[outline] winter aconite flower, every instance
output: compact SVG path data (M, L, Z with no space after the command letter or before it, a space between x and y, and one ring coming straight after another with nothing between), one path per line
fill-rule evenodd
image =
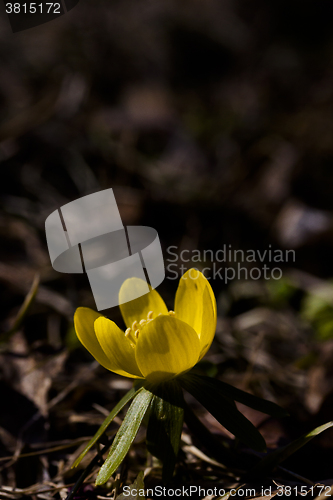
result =
M95 444L99 442L113 420L127 404L131 403L116 435L103 448L102 453L111 446L107 456L97 475L96 484L101 485L106 483L125 458L145 417L147 427L146 442L148 451L162 462L162 479L165 484L171 480L179 451L184 420L191 431L205 439L211 434L198 419L184 399L183 390L187 391L198 401L232 434L247 446L257 451L265 451L265 441L256 427L238 410L235 401L273 416L284 416L285 412L272 402L263 400L229 385L217 379L202 375L190 370L207 352L212 342L216 326L216 305L215 298L209 283L199 271L191 268L180 280L175 299L174 311L169 311L159 294L151 289L147 294L147 284L142 280L135 278L127 279L121 288L119 296L120 309L127 328L124 332L114 322L87 308L78 308L74 318L75 328L79 339L100 364L112 372L135 379L133 386L115 406L75 461L73 467L77 466ZM215 439L212 435L208 439L215 447ZM224 457L227 448L220 449ZM134 300L129 299L134 296L140 297Z
M127 328L124 332L115 323L89 308L77 308L74 318L75 330L80 341L98 362L107 369L120 375L136 379L144 379L154 384L169 380L190 370L207 352L212 342L216 327L216 302L211 286L203 274L191 268L180 280L175 299L174 311L169 311L157 291L153 290L132 301L126 301L133 289L140 289L147 284L136 277L126 280L119 293L120 310Z

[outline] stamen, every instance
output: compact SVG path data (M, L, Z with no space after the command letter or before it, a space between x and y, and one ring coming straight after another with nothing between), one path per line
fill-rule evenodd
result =
M127 328L127 330L125 332L125 336L129 341L132 348L136 348L135 347L136 342L133 330L131 328Z
M171 316L175 316L175 312L172 310L171 310L167 313Z
M138 322L136 319L132 324L132 328L127 328L125 332L125 337L126 337L130 340L130 344L132 348L135 348L136 344L136 340L138 339L140 332L140 328L145 326L148 323L153 320L154 311L149 311L147 315L147 319L142 319Z

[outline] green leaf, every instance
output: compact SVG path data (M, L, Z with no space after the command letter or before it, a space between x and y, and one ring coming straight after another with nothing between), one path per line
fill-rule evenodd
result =
M270 401L259 398L253 395L236 388L226 383L219 380L203 376L200 378L206 381L206 382L211 384L215 384L216 389L219 393L223 393L227 397L234 400L239 402L249 407L266 414L273 416L273 417L280 418L288 416L288 412L276 404ZM191 373L189 376L193 377L193 381L198 375Z
M140 472L135 480L133 484L130 485L127 489L126 494L122 493L116 497L116 500L136 500L140 499L141 500L145 498L144 489L144 477L143 472Z
M140 383L134 387L129 391L125 395L118 403L113 409L103 423L91 440L90 440L85 448L79 456L75 461L71 468L77 467L81 461L95 443L99 440L102 435L106 430L113 420L122 409L136 394L143 389Z
M217 461L226 466L237 466L237 469L242 469L244 459L247 455L243 455L235 454L235 450L230 449L213 434L206 427L187 404L185 408L184 420L191 433L197 437L205 447L209 454Z
M65 336L65 344L68 351L71 352L78 348L82 347L82 345L78 338L78 337L75 330L74 325L70 325L68 329Z
M5 332L0 335L0 342L7 342L14 332L18 330L21 325L31 306L36 296L38 290L40 279L39 274L36 274L30 289L26 296L22 305L20 308L12 326L9 331Z
M113 442L108 456L98 474L96 481L96 485L103 485L117 469L124 459L132 443L135 438L144 417L147 411L153 397L152 393L144 388L141 388L129 408L121 426L118 431Z
M166 484L172 477L178 454L183 424L184 414L184 403L182 390L177 381L173 380L160 385L156 390L152 402L147 431L147 448L152 454L163 462L163 480Z
M249 477L253 478L254 476L263 475L267 475L271 471L278 465L285 460L303 446L309 441L324 431L333 426L333 420L327 423L302 436L286 446L276 450L263 458L249 473Z
M178 379L183 387L195 397L216 419L238 439L250 447L257 451L265 451L266 447L265 440L251 422L244 417L238 410L234 402L228 398L214 381L208 377L203 377L191 374L186 374Z

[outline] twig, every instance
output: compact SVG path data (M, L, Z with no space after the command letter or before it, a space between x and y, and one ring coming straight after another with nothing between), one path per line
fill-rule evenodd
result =
M114 436L111 438L107 438L107 439L106 443L101 451L97 453L95 457L93 458L77 481L67 497L66 496L66 500L71 500L73 499L75 494L82 485L87 476L90 474L94 467L100 463L102 454L110 447L114 438Z
M51 453L76 446L84 442L89 441L90 437L87 437L83 438L77 439L69 443L64 444L44 449L38 450L33 452L25 453L21 454L17 457L13 455L12 456L0 457L0 462L8 460L12 460L16 458L23 458L41 455Z

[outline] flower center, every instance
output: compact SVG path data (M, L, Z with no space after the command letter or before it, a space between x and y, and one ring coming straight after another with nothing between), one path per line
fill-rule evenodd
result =
M125 332L125 336L130 342L132 348L135 348L137 340L140 334L140 329L141 329L147 324L153 320L154 312L155 311L149 311L146 319L142 319L138 322L135 320L130 328L127 328ZM167 313L171 316L175 316L175 312L171 310ZM160 313L156 316L161 316L162 314Z

